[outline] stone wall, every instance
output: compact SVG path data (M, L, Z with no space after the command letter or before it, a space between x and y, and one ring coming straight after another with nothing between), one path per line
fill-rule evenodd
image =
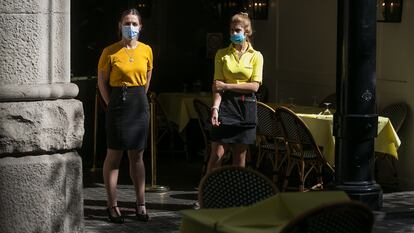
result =
M73 99L78 93L78 87L70 82L70 0L1 0L0 5L0 172L0 233L23 232L83 232L82 161L76 150L81 147L84 131L84 115L81 101Z

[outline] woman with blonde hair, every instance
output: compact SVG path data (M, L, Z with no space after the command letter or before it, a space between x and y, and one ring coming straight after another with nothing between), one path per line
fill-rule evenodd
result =
M263 61L263 57L261 53L253 48L251 43L252 29L251 21L246 13L238 13L233 16L230 21L230 36L231 44L226 48L221 49L217 51L215 58L214 79L212 87L213 95L213 104L211 108L211 122L213 126L212 133L212 143L211 154L207 170L207 174L219 166L226 149L232 149L233 165L243 167L245 166L246 155L249 144L254 144L256 136L257 110L255 93L257 92L262 82Z

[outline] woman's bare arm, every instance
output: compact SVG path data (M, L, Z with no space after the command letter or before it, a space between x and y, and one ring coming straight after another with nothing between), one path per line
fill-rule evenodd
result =
M98 71L98 88L103 99L106 105L108 105L109 101L109 94L110 90L109 81L109 73L107 72L102 71Z
M230 90L231 91L242 93L248 93L257 92L259 88L260 84L258 82L254 82L235 84L231 84L216 80L213 84L213 92L218 92Z

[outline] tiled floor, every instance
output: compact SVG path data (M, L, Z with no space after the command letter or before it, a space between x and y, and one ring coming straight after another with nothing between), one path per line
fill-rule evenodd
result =
M106 194L98 172L94 178L89 174L85 174L84 202L85 233L98 233L113 232L128 233L137 232L146 233L155 232L159 233L168 232L179 232L179 228L181 220L180 210L193 208L191 207L197 197L196 187L198 182L200 165L199 161L188 162L184 160L177 162L167 160L159 164L159 176L160 184L168 185L172 190L164 193L146 192L147 207L151 218L148 223L139 222L133 218L135 196L133 187L129 182L126 174L120 176L120 184L118 188L119 205L127 216L125 224L114 224L107 221L105 209L106 203ZM405 233L414 232L414 191L410 192L404 192L388 193L384 194L384 207L379 211L375 211L376 221L373 233Z

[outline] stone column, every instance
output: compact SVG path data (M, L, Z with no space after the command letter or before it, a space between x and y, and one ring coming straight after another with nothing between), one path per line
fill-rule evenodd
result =
M82 161L76 150L81 147L84 130L83 125L84 119L82 103L74 98L78 93L78 87L70 82L70 0L27 0L23 1L1 0L0 5L0 233L23 232L83 232Z

